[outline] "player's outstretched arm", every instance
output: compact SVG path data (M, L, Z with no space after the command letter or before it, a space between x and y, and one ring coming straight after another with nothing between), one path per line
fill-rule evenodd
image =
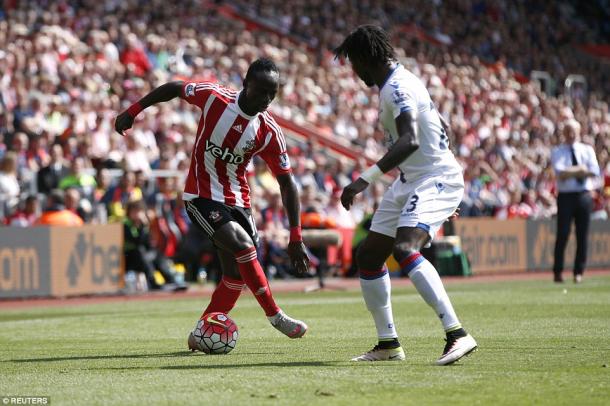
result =
M126 130L132 127L134 119L141 111L150 106L161 102L165 102L173 99L181 95L181 90L183 86L183 82L179 81L175 81L166 83L156 88L117 116L115 120L115 130L120 134L124 136Z
M300 202L298 189L292 173L277 175L277 180L279 184L284 208L288 217L290 228L290 240L287 252L295 269L300 273L308 272L309 264L309 259L306 252L306 248L302 240L300 221Z

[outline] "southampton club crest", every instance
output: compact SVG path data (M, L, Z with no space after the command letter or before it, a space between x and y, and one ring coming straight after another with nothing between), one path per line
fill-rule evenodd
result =
M209 215L209 219L214 222L218 222L221 218L221 215L219 211L211 211Z
M252 151L256 146L256 142L254 138L253 138L246 141L242 149L244 154L245 154Z

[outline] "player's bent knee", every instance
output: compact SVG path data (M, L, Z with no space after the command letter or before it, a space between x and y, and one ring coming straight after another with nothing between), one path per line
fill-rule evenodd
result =
M233 255L238 256L242 256L246 253L248 253L252 252L256 253L256 248L251 241L247 243L243 242L237 243L232 251Z
M400 243L396 243L393 248L393 254L396 260L399 262L406 258L407 258L414 254L419 252L419 248L411 243L405 242Z
M232 279L237 280L241 280L241 276L237 267L238 266L234 266L226 269L223 269L223 275L227 276Z

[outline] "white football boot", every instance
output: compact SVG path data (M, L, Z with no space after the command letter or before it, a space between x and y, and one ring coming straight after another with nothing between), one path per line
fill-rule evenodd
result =
M393 348L389 349L383 349L379 348L379 345L375 345L372 350L366 352L359 356L352 358L351 361L404 361L406 357L402 347Z
M447 334L446 344L442 356L436 361L436 365L442 366L451 364L468 355L477 349L477 344L473 337L469 334L461 337L455 337L450 334Z
M302 321L292 318L287 315L282 311L277 315L269 318L273 327L284 334L290 338L300 338L306 333L308 328L307 324ZM271 319L275 319L272 322Z

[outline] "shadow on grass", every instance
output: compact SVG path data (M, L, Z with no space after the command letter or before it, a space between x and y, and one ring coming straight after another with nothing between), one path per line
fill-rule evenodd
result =
M121 354L99 355L81 356L83 355L76 356L54 357L39 358L17 359L13 359L1 361L2 362L25 363L44 362L65 361L88 360L101 360L124 359L140 359L163 358L170 358L194 356L193 352L187 351L175 351L177 352L140 354ZM240 355L270 355L266 352L240 352ZM285 353L274 352L275 355L285 355Z
M355 364L345 360L337 361L304 361L264 362L236 363L232 364L224 362L229 359L221 355L217 356L211 356L198 353L193 353L189 351L179 351L175 352L142 354L123 354L57 357L18 359L5 360L0 362L23 363L52 362L59 361L115 360L158 359L163 359L194 357L199 357L203 362L199 365L177 365L155 366L135 366L103 367L83 368L87 370L123 370L146 369L179 370L217 369L236 368L271 367L283 367L287 368L304 367L335 367L343 365L353 367ZM269 355L269 353L257 352L241 352L235 355ZM391 362L376 365L390 366L394 366L399 363ZM277 352L273 355L286 355ZM205 364L205 362L214 362L214 364Z
M158 367L159 369L170 370L189 370L212 369L243 368L274 367L317 367L335 367L346 363L343 361L297 361L293 362L264 362L256 363L234 364L222 364L204 365L206 364L198 365L175 365Z
M255 368L266 367L275 368L279 367L288 368L313 367L336 367L347 363L343 361L313 361L309 362L305 361L296 361L294 362L268 362L236 364L228 364L224 363L220 364L183 365L155 366L156 367L142 366L112 367L91 368L87 370L122 370L145 369L174 370L183 370L220 369L245 368Z
M303 361L299 361L295 362L265 362L257 363L231 364L224 363L220 364L182 365L150 366L132 366L110 367L103 367L83 368L83 370L113 371L144 370L176 370L180 371L197 370L205 370L243 368L259 368L263 367L276 368L278 367L283 368L318 367L337 367L341 364L345 364L345 362L322 361L313 361L309 362Z
M14 314L4 314L0 316L0 323L11 322L15 322L35 320L41 320L48 321L54 319L72 318L94 316L98 316L113 315L113 312L80 312L52 313L40 313L36 313L28 314L22 314L18 313Z
M35 362L71 361L80 360L94 360L127 359L141 359L154 358L177 357L183 357L191 355L191 353L186 351L181 351L177 352L161 353L137 354L120 354L102 355L80 356L54 357L42 358L14 359L3 361L4 362L24 363Z

